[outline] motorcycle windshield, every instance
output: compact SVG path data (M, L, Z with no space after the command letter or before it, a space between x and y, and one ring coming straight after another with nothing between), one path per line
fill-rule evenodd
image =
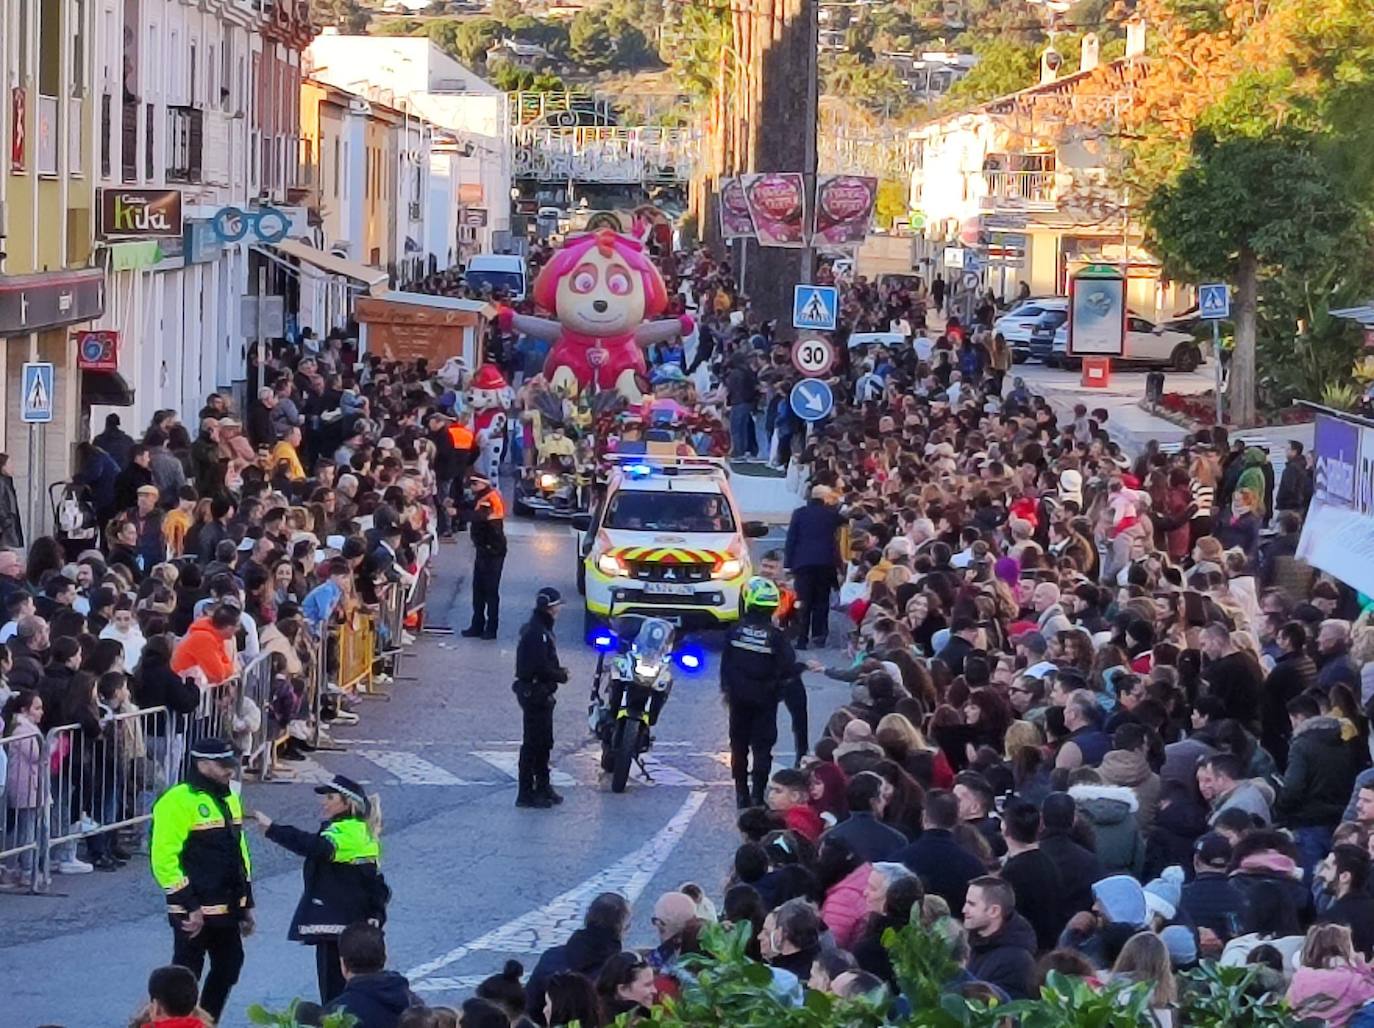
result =
M631 653L637 664L658 668L663 666L671 657L674 635L674 628L671 623L659 618L645 618L640 626L631 645Z

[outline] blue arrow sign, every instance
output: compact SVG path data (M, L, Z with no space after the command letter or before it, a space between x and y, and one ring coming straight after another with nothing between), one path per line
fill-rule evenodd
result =
M804 421L813 422L820 421L831 414L835 404L833 392L827 383L818 379L804 379L798 381L791 391L789 399L790 405L795 414Z
M793 326L796 328L823 331L832 331L836 329L838 304L838 289L832 286L796 285L794 291Z
M1229 287L1225 284L1214 283L1199 285L1199 316L1206 320L1224 320L1230 316L1230 298Z
M22 367L21 384L21 418L24 423L47 423L53 420L54 407L53 386L53 365L49 363L24 363Z

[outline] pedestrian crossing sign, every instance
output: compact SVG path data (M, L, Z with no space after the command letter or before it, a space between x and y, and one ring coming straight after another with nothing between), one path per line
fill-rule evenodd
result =
M1199 314L1202 319L1211 320L1222 320L1230 317L1230 302L1229 287L1222 283L1212 283L1199 286Z
M795 328L822 331L833 331L837 327L838 291L834 286L798 285L794 287L793 325Z
M53 421L53 383L54 366L50 363L24 363L22 367L21 384L21 418L24 423L47 423Z

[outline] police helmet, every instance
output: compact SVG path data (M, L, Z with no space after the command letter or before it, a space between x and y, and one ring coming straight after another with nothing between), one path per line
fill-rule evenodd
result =
M743 591L743 600L746 610L759 609L774 609L779 605L781 597L778 586L770 580L756 576L748 580Z

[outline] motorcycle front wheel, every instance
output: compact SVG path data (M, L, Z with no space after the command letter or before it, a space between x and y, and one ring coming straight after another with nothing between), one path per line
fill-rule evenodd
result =
M627 784L631 766L638 749L640 722L633 718L627 717L621 719L614 732L612 744L612 777L611 786L614 793L624 793Z

